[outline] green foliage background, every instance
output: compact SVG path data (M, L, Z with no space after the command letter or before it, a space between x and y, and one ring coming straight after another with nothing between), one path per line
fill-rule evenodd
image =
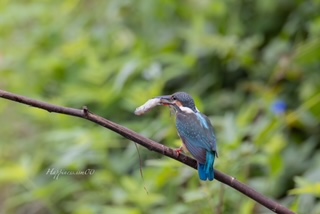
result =
M198 108L209 116L216 130L220 156L215 165L217 169L234 177L279 202L298 213L320 213L320 72L320 0L272 0L268 1L236 0L190 0L182 1L160 0L86 0L43 1L29 0L19 1L1 0L0 8L0 88L29 97L64 106L79 108L86 105L93 112L132 129L145 136L171 147L181 146L168 109L158 108L140 118L132 114L135 108L154 96L183 90L194 96ZM200 182L196 171L179 163L140 147L141 165L135 144L103 128L77 118L54 114L1 99L0 104L0 207L2 213L123 213L128 214L155 213L271 213L240 193L217 182ZM95 169L95 174L86 176L60 176L57 180L47 173L51 169L60 169L72 171ZM271 108L277 100L286 101L288 108L285 114L276 114ZM144 177L140 176L140 166Z

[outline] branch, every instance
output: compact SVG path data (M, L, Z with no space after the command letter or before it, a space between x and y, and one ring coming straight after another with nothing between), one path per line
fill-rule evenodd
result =
M187 156L183 154L177 156L175 151L172 149L149 139L144 137L133 131L127 128L110 121L97 115L90 113L85 106L82 110L71 108L63 107L32 99L1 90L0 91L0 97L16 102L32 106L38 108L46 110L49 112L53 112L77 117L92 121L93 122L113 131L126 138L135 142L152 151L159 153L176 160L197 170L197 165L196 160ZM275 213L284 214L293 214L293 212L285 207L270 199L257 192L253 189L238 181L234 178L216 170L215 171L215 179L235 189L259 203L269 209Z

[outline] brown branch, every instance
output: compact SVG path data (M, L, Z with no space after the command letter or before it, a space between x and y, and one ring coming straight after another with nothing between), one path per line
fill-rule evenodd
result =
M91 114L85 106L82 110L78 109L63 107L50 104L45 102L39 101L15 94L1 90L0 91L0 97L16 102L17 102L52 112L74 116L88 120L100 125L117 133L128 139L133 141L143 146L152 151L159 153L176 160L197 170L197 165L195 160L183 154L177 156L174 150L156 142L142 136L135 132L124 127L92 113ZM215 179L235 189L259 203L272 211L276 213L283 214L293 214L293 212L285 207L270 199L257 192L253 189L238 181L234 178L216 170L215 171Z

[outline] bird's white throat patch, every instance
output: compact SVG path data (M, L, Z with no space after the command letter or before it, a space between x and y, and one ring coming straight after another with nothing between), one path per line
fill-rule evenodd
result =
M190 113L194 113L193 110L188 107L180 106L179 107L182 112L184 112L190 114Z

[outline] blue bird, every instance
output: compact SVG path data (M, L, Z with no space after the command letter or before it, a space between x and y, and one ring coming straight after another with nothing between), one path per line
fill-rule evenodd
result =
M198 165L198 172L200 179L204 181L208 180L212 181L214 178L214 171L213 167L215 159L218 156L216 144L216 139L212 125L208 117L201 113L196 107L193 98L188 94L184 92L178 92L171 95L160 96L160 101L162 105L167 105L171 107L174 111L176 119L176 126L179 136L182 140L184 146L197 161ZM182 148L181 146L177 151L181 152Z

